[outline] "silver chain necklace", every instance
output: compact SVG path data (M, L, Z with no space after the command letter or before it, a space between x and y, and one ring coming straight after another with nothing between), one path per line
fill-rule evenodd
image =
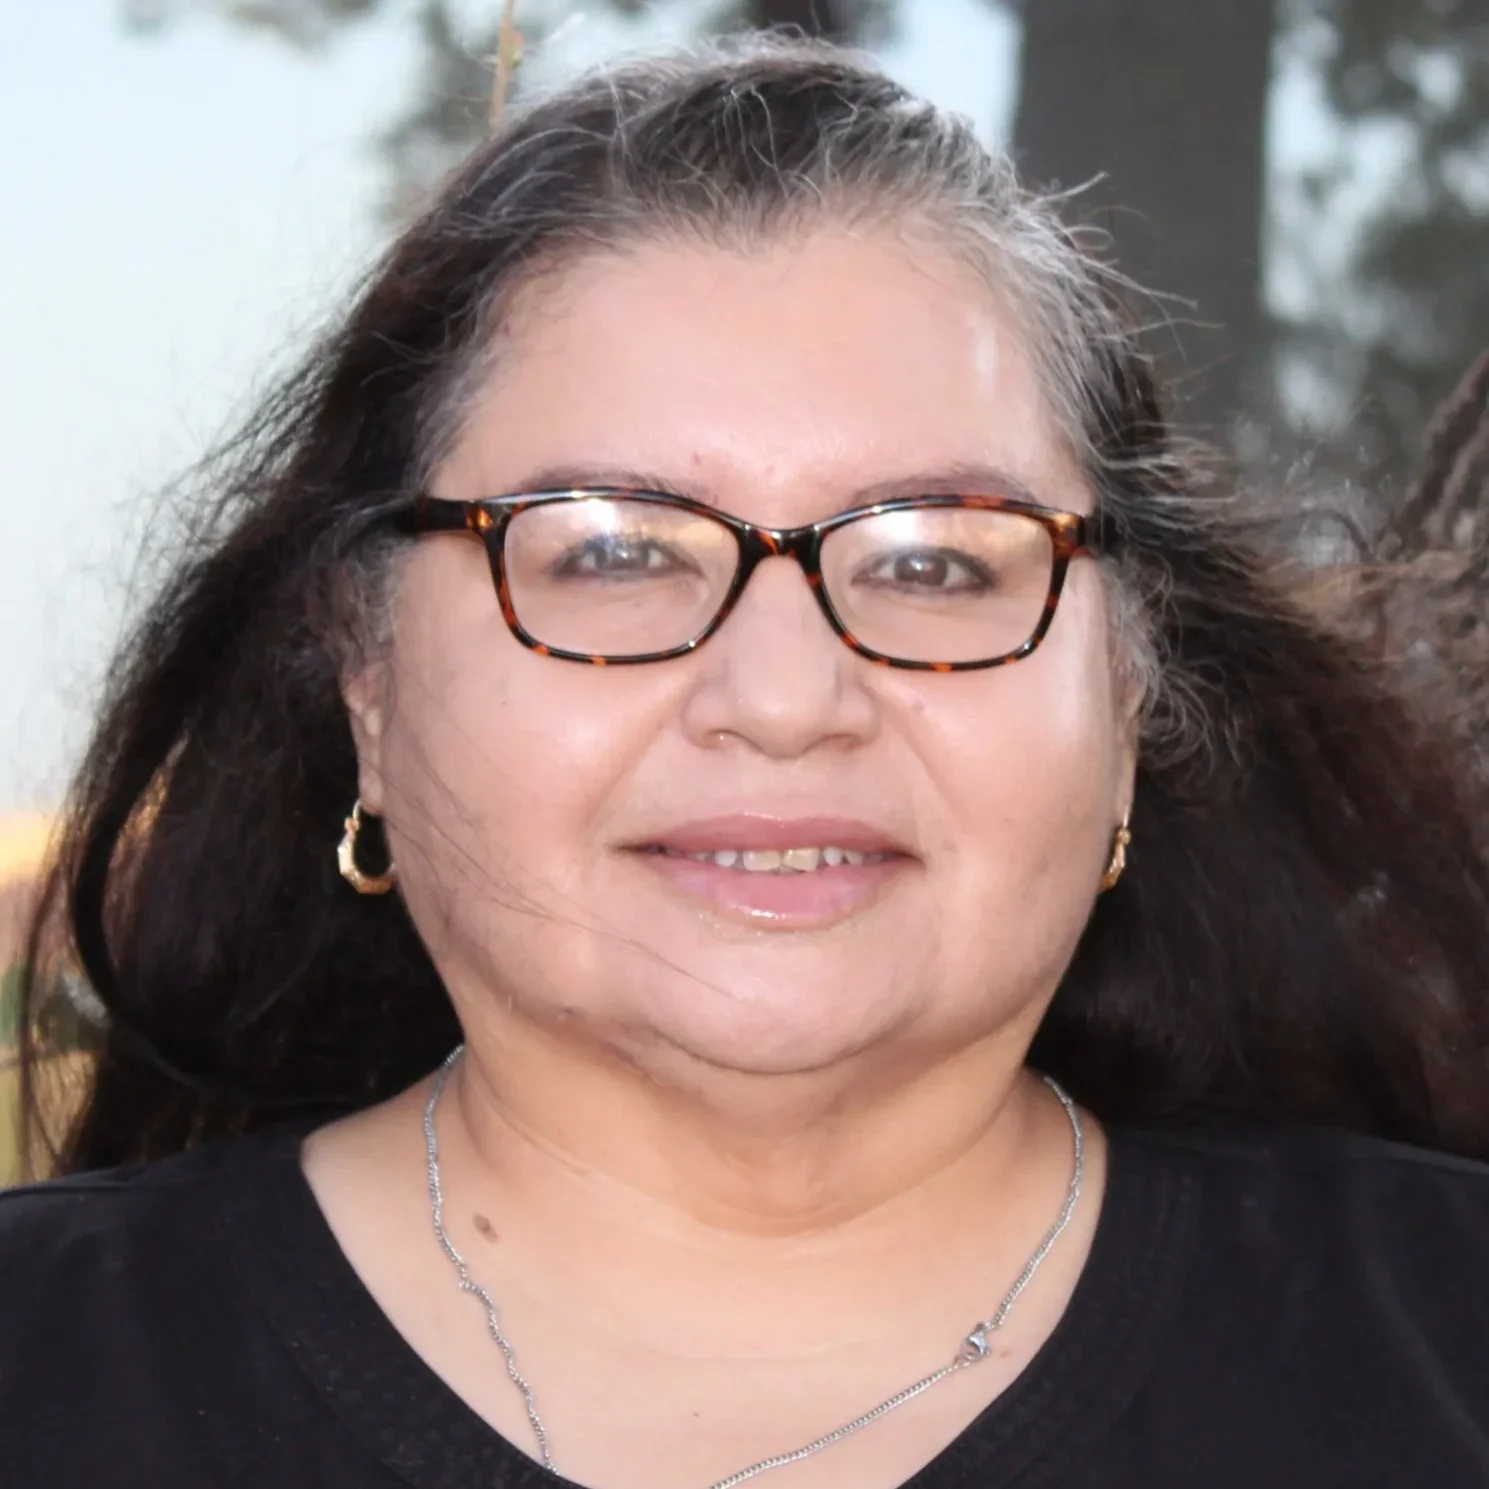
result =
M1074 1150L1073 1174L1061 1210L992 1315L974 1326L961 1343L952 1360L860 1416L793 1451L767 1457L713 1484L709 1489L731 1489L773 1469L804 1460L858 1432L932 1388L950 1375L981 1362L991 1354L991 1337L1002 1328L1014 1306L1069 1223L1080 1197L1084 1172L1084 1135L1079 1113L1071 1099L1052 1078L1042 1078L1061 1103L1072 1127ZM466 1260L454 1244L444 1224L444 1206L435 1123L436 1109L451 1071L463 1053L463 1044L452 1051L438 1074L425 1107L424 1120L428 1182L434 1234L457 1272L461 1290L476 1297L484 1307L488 1332L504 1358L507 1374L522 1396L543 1467L555 1472L547 1433L531 1387L519 1369L514 1349L502 1330L495 1302L485 1288L471 1276Z

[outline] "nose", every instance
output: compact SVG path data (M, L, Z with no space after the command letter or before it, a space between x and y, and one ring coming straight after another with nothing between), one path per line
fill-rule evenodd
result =
M762 560L725 624L696 655L703 671L688 701L685 722L689 734L702 744L722 738L739 741L768 756L783 759L799 757L825 745L846 749L871 738L877 723L875 706L862 673L868 665L837 638L818 604L803 570L793 557Z

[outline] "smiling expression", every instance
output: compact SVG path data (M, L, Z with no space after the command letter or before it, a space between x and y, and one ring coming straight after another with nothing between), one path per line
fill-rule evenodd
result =
M766 559L708 645L674 660L613 669L556 660L522 647L504 624L482 544L460 535L418 542L402 568L394 648L351 687L367 807L385 813L408 904L465 1017L484 1000L551 1027L577 1028L630 1061L658 1069L676 1056L759 1072L814 1069L880 1047L951 1048L1013 1026L1030 1032L1079 939L1132 780L1132 732L1108 629L1103 576L1095 563L1073 563L1054 625L1038 651L1011 666L949 675L878 668L835 637L794 559ZM660 486L771 529L815 523L888 490L986 492L1014 482L1046 506L1086 513L1091 496L1052 427L1030 362L994 295L955 259L890 233L817 231L750 254L662 242L585 258L519 293L500 335L490 376L432 490L461 501L567 483Z

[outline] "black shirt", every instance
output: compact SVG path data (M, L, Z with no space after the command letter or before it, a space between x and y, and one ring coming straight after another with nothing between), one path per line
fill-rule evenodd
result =
M1062 1322L1019 1379L910 1483L918 1489L1268 1489L1291 1485L1448 1489L1489 1486L1489 1167L1367 1140L1307 1129L1212 1127L1178 1135L1113 1130L1108 1188L1090 1258ZM24 1489L558 1489L564 1484L500 1438L457 1398L399 1337L345 1261L298 1167L298 1133L279 1132L220 1145L151 1166L0 1194L0 1485Z

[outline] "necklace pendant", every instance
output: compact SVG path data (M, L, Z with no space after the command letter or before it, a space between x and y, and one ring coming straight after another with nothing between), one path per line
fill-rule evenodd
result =
M967 1335L958 1353L958 1362L964 1364L975 1363L987 1357L991 1351L991 1345L987 1336L988 1332L985 1325L980 1325Z

